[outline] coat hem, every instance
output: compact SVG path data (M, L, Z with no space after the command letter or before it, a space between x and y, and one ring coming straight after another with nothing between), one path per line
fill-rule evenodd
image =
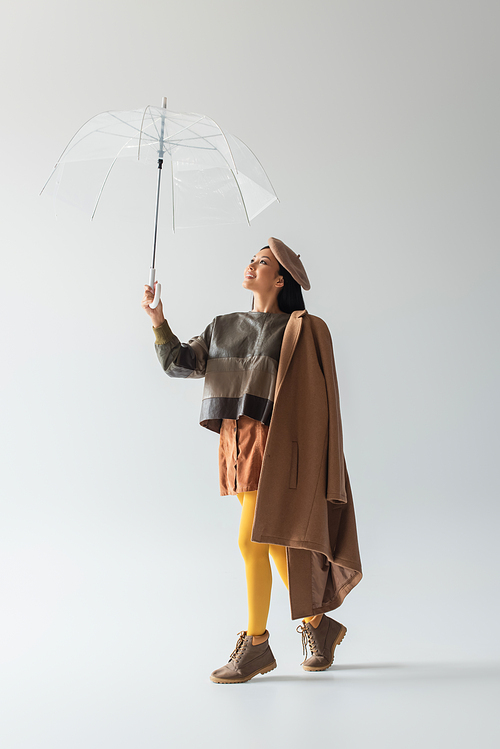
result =
M356 562L352 560L349 560L345 558L337 556L334 557L334 562L348 569L351 569L357 572L361 572L359 570Z
M334 598L331 599L319 607L312 607L312 611L298 614L296 612L300 607L295 606L295 611L291 611L291 619L294 620L299 618L303 618L307 616L313 616L335 610L340 607L347 596L361 580L364 575L360 572L355 570L355 574L339 588Z

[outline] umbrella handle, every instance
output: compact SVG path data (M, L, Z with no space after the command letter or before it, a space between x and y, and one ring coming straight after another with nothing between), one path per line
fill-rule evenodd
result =
M153 302L149 304L150 309L155 309L159 303L161 294L161 284L158 282L155 289L155 268L150 268L150 273L149 284L155 291Z
M151 309L155 309L157 306L160 300L161 292L161 284L157 283L155 291L155 295L152 303L149 305Z

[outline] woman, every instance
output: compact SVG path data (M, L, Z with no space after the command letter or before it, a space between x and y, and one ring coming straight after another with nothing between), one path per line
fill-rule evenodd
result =
M303 670L318 671L331 667L336 646L342 641L347 629L324 613L337 607L362 577L352 496L344 457L338 391L330 333L324 321L306 312L301 288L310 289L308 277L299 256L278 239L269 238L269 244L254 255L245 269L243 286L253 292L252 311L216 316L202 334L182 344L164 318L161 301L154 311L149 306L155 291L146 284L142 306L153 321L156 354L166 374L172 377L206 377L199 424L219 434L219 471L221 496L236 495L242 506L238 542L245 564L249 617L247 630L242 631L226 665L213 671L209 678L215 683L239 683L273 670L277 665L269 644L267 625L272 582L269 554L289 592L293 619L302 616L301 632L304 655L308 643L313 655L302 662Z

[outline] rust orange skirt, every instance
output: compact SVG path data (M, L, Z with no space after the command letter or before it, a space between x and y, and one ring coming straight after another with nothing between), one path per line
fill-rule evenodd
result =
M219 448L219 464L220 492L221 496L234 495L246 491L257 491L269 426L262 423L245 415L241 415L238 419L222 419L221 424Z

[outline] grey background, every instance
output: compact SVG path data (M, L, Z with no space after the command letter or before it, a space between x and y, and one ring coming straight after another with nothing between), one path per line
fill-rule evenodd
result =
M498 635L498 166L498 3L490 1L256 2L47 2L4 5L0 33L3 117L1 147L2 445L0 549L0 739L8 749L200 746L302 746L313 739L335 741L337 746L494 746L500 658ZM248 619L244 565L237 543L240 506L236 497L219 497L216 436L197 425L203 382L166 379L157 361L149 319L140 306L150 261L155 175L116 173L93 223L71 207L54 217L50 200L38 194L64 146L82 122L101 111L159 105L165 95L171 110L205 112L256 151L281 199L247 226L171 231L168 199L162 205L157 266L166 317L182 342L200 333L216 314L251 309L251 294L242 288L244 266L272 234L300 253L313 287L304 294L308 311L325 319L332 333L340 391L346 457L355 503L364 578L332 616L346 624L349 631L328 672L307 675L286 591L275 569L268 629L279 669L239 686L212 685L207 675L225 663Z

